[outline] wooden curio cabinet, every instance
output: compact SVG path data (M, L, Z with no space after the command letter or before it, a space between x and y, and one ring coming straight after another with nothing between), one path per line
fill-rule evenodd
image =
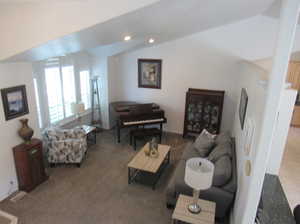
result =
M211 133L218 134L220 130L221 121L222 117L223 104L225 91L221 91L198 89L194 89L190 88L186 94L185 116L183 136L193 136L197 135L201 133L203 129L207 129Z

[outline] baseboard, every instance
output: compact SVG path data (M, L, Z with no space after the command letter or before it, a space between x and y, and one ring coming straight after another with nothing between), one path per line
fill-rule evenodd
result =
M6 193L5 195L0 195L0 202L4 200L8 197Z
M18 187L14 185L10 190L10 191L4 194L1 194L0 197L0 202L6 199L17 191L18 191Z
M0 210L0 216L4 217L6 219L10 220L10 224L17 224L18 222L18 218L12 215Z

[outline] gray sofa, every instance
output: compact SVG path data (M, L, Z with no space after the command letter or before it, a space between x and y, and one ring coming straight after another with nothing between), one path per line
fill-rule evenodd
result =
M221 186L217 184L213 185L209 190L200 191L200 198L205 200L214 201L216 204L216 218L224 218L228 213L233 204L237 187L237 177L236 160L235 143L233 138L228 135L231 149L227 150L231 155L228 163L232 163L230 164L221 164L224 168L224 169L228 169L228 165L229 165L231 170L230 175L228 179L225 184ZM193 143L189 143L186 147L176 168L171 178L166 190L167 206L169 208L174 208L179 194L183 194L192 196L192 188L185 184L184 179L186 162L189 158L196 157L200 157L198 151L194 147ZM217 170L215 165L215 172L218 172L220 169L220 165ZM214 183L218 183L218 180L214 180ZM220 178L220 174L219 177L213 177L216 178ZM213 147L216 148L217 146Z

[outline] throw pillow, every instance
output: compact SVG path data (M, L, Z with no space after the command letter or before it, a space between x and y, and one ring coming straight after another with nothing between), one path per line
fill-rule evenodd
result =
M214 163L214 170L213 183L212 185L216 187L220 187L223 186L228 183L231 178L232 172L232 167L231 160L229 156L226 155L221 157Z
M224 142L219 144L211 151L211 152L208 156L208 160L209 160L214 163L220 158L223 156L227 155L228 156L231 158L232 156L232 147L230 142Z
M210 153L212 149L215 145L215 135L210 134L207 130L204 129L201 133L197 138L193 146L196 151L198 152L200 157L207 157L209 153Z

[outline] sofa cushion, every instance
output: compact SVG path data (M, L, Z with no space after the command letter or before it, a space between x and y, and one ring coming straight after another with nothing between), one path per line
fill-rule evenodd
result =
M182 157L181 155L181 160L187 160L194 157L200 157L199 152L194 149L193 144L189 144L185 149L183 152Z
M223 156L228 155L231 159L232 157L232 146L231 142L223 142L219 144L212 150L213 151L209 154L208 159L214 163L220 158Z
M230 157L227 155L221 157L215 162L214 167L215 165L214 171L213 182L213 186L219 187L223 186L227 183L228 183L231 178L232 172L232 166Z
M194 149L198 152L200 157L207 157L209 153L210 153L212 149L215 145L215 135L210 134L209 132L204 129L201 133L197 138L194 144L193 145Z

